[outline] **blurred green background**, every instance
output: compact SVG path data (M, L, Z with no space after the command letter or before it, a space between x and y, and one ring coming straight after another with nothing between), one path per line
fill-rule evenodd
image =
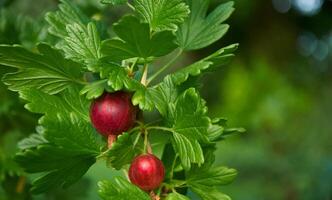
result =
M231 26L230 31L222 40L206 49L190 53L184 56L186 62L202 57L227 44L239 42L241 47L236 53L236 57L230 65L203 78L204 85L201 91L209 106L212 116L224 116L228 118L231 126L247 128L247 133L231 138L219 144L217 154L217 163L238 169L239 175L234 183L221 189L235 200L332 200L332 0L235 0L236 11L228 22ZM101 163L93 167L83 179L68 190L56 190L44 195L32 196L27 192L32 177L27 177L11 159L16 150L16 145L19 140L33 132L38 118L24 110L23 105L15 93L9 92L4 85L0 82L0 200L41 199L72 199L97 199L96 193L97 189L96 184L98 180L111 178L114 174ZM56 9L58 0L0 0L0 43L13 44L21 44L30 49L39 41L46 41L50 43L54 40L47 32L43 16L47 11ZM111 8L100 5L97 0L75 0L87 14L110 24L126 11L126 7ZM218 4L225 1L213 0L211 4L211 9ZM0 76L10 71L0 67Z

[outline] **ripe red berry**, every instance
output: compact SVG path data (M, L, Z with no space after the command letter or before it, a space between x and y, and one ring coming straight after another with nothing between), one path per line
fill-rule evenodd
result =
M129 178L132 183L136 185L140 188L145 191L148 191L153 190L159 187L163 180L165 175L165 170L163 164L160 159L159 159L155 156L151 154L144 154L146 155L141 155L135 158L132 163L129 170Z
M100 97L92 102L90 110L90 118L93 125L97 130L99 132L105 136L111 135L118 135L132 127L136 119L136 107L133 106L131 102L131 97L129 93L123 92L119 92L109 93L105 93Z

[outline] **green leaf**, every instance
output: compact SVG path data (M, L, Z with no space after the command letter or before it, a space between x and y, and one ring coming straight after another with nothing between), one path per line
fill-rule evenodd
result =
M47 143L42 143L35 147L36 142L34 140L32 148L24 150L17 154L16 160L28 173L44 173L34 181L32 190L37 193L45 192L54 187L62 186L67 187L77 181L88 170L91 165L95 163L95 159L101 152L101 148L106 145L100 141L100 137L90 123L88 115L88 110L89 102L78 94L78 89L72 88L59 95L51 95L35 90L21 91L20 96L31 103L26 104L26 108L33 112L45 114L39 121L41 125L38 132L47 140Z
M135 0L134 3L135 8L139 15L142 17L144 21L149 23L152 30L156 31L169 30L173 30L171 31L177 30L178 26L176 25L183 23L185 18L187 17L190 11L188 6L181 0Z
M142 148L136 141L140 137L140 133L134 134L132 135L128 133L123 133L122 135L118 136L117 140L112 145L111 149L108 151L107 156L107 160L108 164L118 170L120 170L124 165L129 164L130 164L134 157L141 152Z
M54 35L60 38L63 38L67 36L67 30L66 28L68 24L78 24L82 26L83 26L87 25L90 20L87 16L83 14L81 10L70 1L68 0L60 0L61 4L59 4L59 10L55 12L50 12L46 14L46 20L50 25L49 32Z
M234 10L233 5L235 4L232 2L225 3L220 5L213 11L207 16L206 16L210 0L186 0L191 9L190 17L179 27L177 34L178 42L181 48L185 50L191 50L200 49L205 47L213 43L221 38L227 31L229 27L227 24L222 24L232 13Z
M28 137L22 140L18 143L18 147L22 150L26 149L33 148L37 147L39 145L48 143L48 141L40 134L33 134Z
M116 60L122 60L139 57L148 60L149 57L159 57L165 55L169 53L177 47L174 41L175 37L172 32L168 31L164 31L155 33L154 34L150 33L149 25L145 23L141 23L136 17L132 16L125 16L118 22L113 25L114 32L117 34L119 38L112 39L104 41L101 48L102 53L106 56Z
M178 193L172 193L168 195L165 200L191 200L189 198L185 196Z
M101 0L101 3L106 4L110 4L115 5L124 4L129 0Z
M190 65L186 67L181 69L173 74L170 75L172 79L175 83L177 85L179 85L183 83L187 80L188 80L189 76L198 76L207 71L212 71L216 69L218 67L227 64L229 61L228 57L229 58L233 57L233 52L237 49L238 45L239 44L233 44L228 46L220 49L211 55L202 59L197 62Z
M87 64L90 70L95 71L94 65L98 60L101 56L100 50L101 40L100 35L102 30L98 30L96 23L92 21L85 15L81 12L79 8L69 1L67 0L61 0L59 6L59 10L55 12L51 12L47 13L46 18L47 21L50 25L49 32L56 36L60 39L56 46L59 49L64 51L67 58L71 59L75 61Z
M25 90L20 92L20 98L24 99L30 102L24 106L31 112L49 115L56 115L56 113L73 113L79 117L86 122L90 122L89 114L89 110L90 102L86 100L78 95L79 90L73 88L66 91L60 96L50 95L46 93L36 90Z
M215 200L222 199L229 200L230 198L226 195L220 192L217 188L217 186L226 185L231 183L235 178L238 172L234 169L229 168L220 166L217 167L213 166L215 159L214 151L216 150L215 144L211 144L204 147L204 157L206 161L202 166L194 165L191 170L186 172L186 183L189 188L194 192L200 196L204 200L211 200L209 199Z
M68 150L64 148L60 148L52 145L40 145L35 149L28 149L17 154L15 160L24 168L26 172L31 173L35 173L44 172L44 174L33 182L32 191L34 193L42 193L50 190L55 187L61 187L66 188L75 182L84 175L91 165L95 163L95 159L93 155L88 154L77 151Z
M111 91L109 87L108 89L107 81L109 80L104 79L102 80L96 81L89 84L84 87L80 92L81 95L86 95L86 98L91 100L99 97L103 94L104 90Z
M57 46L58 49L62 49L65 53L66 57L78 62L81 62L90 65L95 65L101 57L100 49L101 41L96 25L91 21L87 26L83 26L77 23L67 25L66 28L67 32L67 36L64 38L65 42L63 43L59 43ZM92 67L92 71L96 70Z
M38 47L39 54L33 53L19 46L0 45L0 64L11 67L18 68L17 72L6 74L3 79L6 84L9 85L9 90L18 91L33 88L38 89L49 94L56 94L70 87L73 87L82 84L82 77L83 75L82 70L83 66L77 63L64 59L62 55L56 50L45 44L40 44Z
M100 73L101 78L105 78L108 79L107 83L113 90L117 91L122 90L124 89L129 91L134 92L132 99L133 106L134 105L139 105L140 109L143 110L147 110L151 111L154 107L154 103L150 94L149 89L144 86L138 81L133 78L129 77L128 74L127 70L123 67L119 66L115 64L106 64L104 63L101 68Z
M101 181L98 183L99 189L99 194L102 200L113 200L115 199L118 200L151 200L151 199L148 194L141 190L137 187L121 177L115 177L113 181Z
M208 142L207 135L206 137L207 131L207 127L208 129L210 123L210 119L206 116L207 112L207 107L203 104L205 104L201 99L197 92L192 88L187 90L177 99L175 107L174 122L173 128L176 132L180 133L188 138L194 138L201 142Z
M191 189L192 191L200 196L202 200L230 200L232 199L228 196L219 191L215 188L206 187L202 186L192 186Z
M71 149L74 151L85 152L96 156L100 153L100 149L104 146L100 142L99 134L95 130L90 123L83 120L78 116L73 113L59 113L59 114L52 116L43 117L40 121L41 125L46 129L44 135L47 140L59 146L63 147L67 149Z
M188 186L193 185L197 185L212 186L210 187L221 185L225 185L229 184L234 180L237 175L237 171L235 169L219 166L221 167L208 167L210 168L205 167L201 167L201 168L197 167L193 168L192 169L191 171L187 173L187 178L186 178Z
M191 166L191 163L204 164L204 158L202 150L199 142L208 143L207 133L207 129L210 123L210 119L206 115L207 108L203 103L201 99L193 88L192 88L185 91L177 100L175 105L174 114L173 113L174 119L172 129L174 130L173 137L173 145L179 154L181 162L184 168L188 170Z

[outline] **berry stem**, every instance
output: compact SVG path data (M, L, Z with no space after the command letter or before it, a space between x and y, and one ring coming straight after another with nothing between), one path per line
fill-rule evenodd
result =
M183 52L183 50L181 49L179 49L177 54L165 65L159 70L155 73L148 79L147 84L151 83L154 79L158 77L161 73L171 66L180 56Z

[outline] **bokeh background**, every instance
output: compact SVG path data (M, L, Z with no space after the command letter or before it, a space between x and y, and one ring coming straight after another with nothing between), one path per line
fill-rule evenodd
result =
M238 169L239 175L234 184L220 188L235 200L332 200L332 0L235 0L236 11L228 22L232 28L222 40L206 49L185 55L183 60L195 60L227 44L238 42L240 46L235 58L230 65L204 78L202 93L210 108L211 116L226 116L231 126L247 128L247 132L222 142L218 147L217 156L217 163ZM15 93L9 92L1 82L0 84L0 200L46 199L79 200L98 199L96 184L98 180L110 178L115 175L102 164L95 165L82 180L68 190L56 190L44 195L32 196L28 193L31 177L27 177L11 159L15 152L17 142L34 131L38 116L33 115L24 110L23 105ZM36 41L46 41L51 43L55 39L47 34L47 28L42 16L48 11L56 9L58 0L0 0L0 43L13 44L21 44L32 50ZM75 0L88 15L105 20L110 24L126 11L126 7L111 8L100 5L97 0ZM211 9L223 1L211 0ZM10 71L0 67L0 75Z

